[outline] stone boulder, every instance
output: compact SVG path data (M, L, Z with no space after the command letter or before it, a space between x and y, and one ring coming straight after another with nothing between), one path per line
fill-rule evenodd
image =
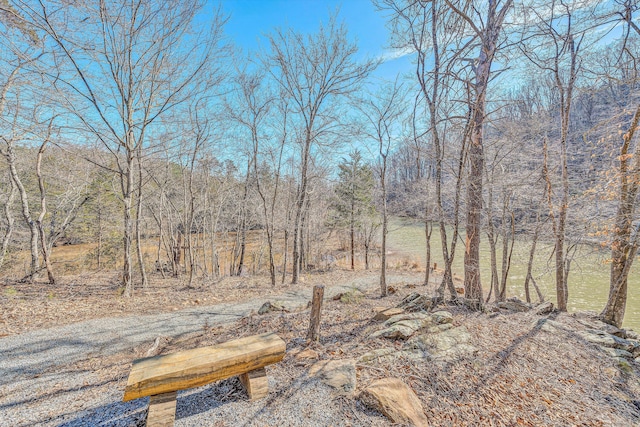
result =
M354 360L349 359L343 360L325 360L315 363L309 370L309 377L318 379L333 389L337 395L344 395L348 396L352 395L356 387L356 369Z
M278 311L286 311L285 307L281 304L276 302L277 303L273 303L269 301L267 301L262 305L258 311L258 314L261 315L271 312Z
M406 312L392 316L384 322L385 329L372 333L369 338L378 338L401 339L405 340L409 338L419 330L428 329L429 333L438 333L452 328L453 315L449 312L445 311L441 311L431 314L420 312Z
M404 313L404 310L400 308L394 307L390 308L388 308L380 311L374 316L373 320L380 321L385 321L392 317L392 316L399 315Z
M432 300L426 296L420 294L416 292L413 292L403 299L397 306L397 308L400 308L408 312L427 311L431 308L432 304Z
M631 359L633 358L633 354L627 351L615 348L605 347L601 346L598 348L604 352L611 357L616 358L624 358Z
M426 313L403 313L391 317L384 322L385 329L373 333L369 337L374 339L376 338L403 339L407 339L420 329L430 326L432 323L432 319L430 315Z
M410 313L403 313L392 316L384 322L384 326L388 327L400 322L409 321L418 321L423 328L432 324L432 317L430 314L426 313L408 312Z
M447 361L456 359L477 352L477 348L471 344L472 337L466 327L460 326L435 334L424 334L416 336L407 341L404 347L407 351L414 352L417 350L428 353L431 360L438 361Z
M451 324L453 321L453 316L450 312L446 311L438 311L431 314L431 316L433 321L436 325Z
M373 339L377 338L400 339L405 340L412 336L415 332L421 328L422 322L418 320L405 320L396 323L382 330L375 332L369 336Z
M531 306L528 304L522 301L517 298L510 298L506 301L502 302L498 302L497 305L499 308L511 311L518 312L525 312L531 310Z
M601 346L624 350L630 353L632 353L636 347L635 343L632 341L624 339L600 330L588 329L586 330L577 332L578 335L587 341Z
M377 410L387 417L391 422L412 425L418 427L428 426L428 421L423 411L422 405L419 399L409 386L401 380L397 378L384 378L375 381L360 393L360 400L367 406Z
M554 307L553 303L549 301L538 304L534 309L534 313L538 315L545 315L550 313L553 311Z

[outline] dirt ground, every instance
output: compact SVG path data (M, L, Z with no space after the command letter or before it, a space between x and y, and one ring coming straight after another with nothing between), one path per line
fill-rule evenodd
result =
M472 334L477 353L444 364L398 358L357 365L358 391L374 380L385 376L402 378L419 396L432 426L640 426L640 371L634 362L631 370L621 368L615 361L575 334L543 332L533 326L540 317L530 313L505 313L494 316L444 304L440 308L454 313L454 326L465 325ZM54 290L42 285L4 284L0 302L2 317L1 330L4 335L94 318L176 310L190 306L242 300L253 296L280 293L292 289L292 285L270 287L265 277L229 278L188 289L180 280L164 281L155 277L148 289L139 290L131 300L120 298L116 274L66 278ZM419 272L414 272L413 279L391 284L396 292L384 299L371 292L363 296L326 301L323 311L320 343L305 343L309 319L309 310L251 315L233 323L204 329L200 332L167 340L160 352L165 353L203 346L264 332L276 332L288 343L285 360L268 369L276 384L269 401L269 408L292 406L291 390L304 376L312 360L298 360L295 355L302 349L310 348L317 352L319 359L357 358L369 350L403 344L381 338L372 339L368 336L381 326L371 318L380 307L393 307L410 292L431 294L435 289L421 285ZM82 392L85 399L95 396L116 395L113 412L122 414L119 425L139 425L144 417L144 404L127 406L116 402L124 389L131 360L143 356L152 342L134 349L98 360L94 359L71 364L68 369L94 372L94 384L86 384ZM321 416L309 408L330 406L333 416L345 421L341 425L388 425L388 421L359 404L358 397L327 399L325 394L310 392L304 399L311 425L323 425ZM238 380L232 379L207 386L207 410L215 412L216 426L233 426L234 422L226 421L231 411L238 417L255 412L255 404L247 401ZM96 420L96 410L62 408L41 422L47 425L92 425ZM336 270L328 273L306 275L298 287L309 287L315 284L347 283L355 279L376 280L375 274ZM572 327L580 327L575 317L568 314L552 314L553 319ZM33 396L33 403L65 391L50 389L41 396ZM185 422L189 419L189 411L179 403L177 417ZM299 425L299 414L292 414L280 425Z

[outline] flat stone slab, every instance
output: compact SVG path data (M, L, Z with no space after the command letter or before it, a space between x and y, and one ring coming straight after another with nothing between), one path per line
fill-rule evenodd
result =
M478 349L470 344L472 337L466 327L460 326L435 334L423 334L412 338L405 344L405 348L410 351L420 350L429 353L431 359L437 361L455 359L467 355L475 353Z
M325 384L333 388L337 395L344 395L348 396L352 395L356 387L356 374L355 361L351 359L345 359L343 360L325 360L315 363L309 370L309 376L313 378L317 378Z
M392 316L399 315L404 313L404 310L400 308L394 307L390 308L388 308L378 312L374 317L373 320L380 321L385 321L392 317Z
M590 329L583 331L578 331L577 334L584 339L589 342L603 346L624 350L632 353L635 347L634 343L603 331Z

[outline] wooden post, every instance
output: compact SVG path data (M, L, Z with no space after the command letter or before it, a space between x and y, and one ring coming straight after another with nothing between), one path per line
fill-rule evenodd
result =
M268 396L268 379L264 367L241 375L238 377L246 390L250 400L256 400Z
M324 285L316 285L313 289L313 293L312 306L309 330L307 336L307 340L312 341L319 341L319 334L321 315L322 301L323 303Z
M177 391L165 393L151 396L148 409L146 424L147 427L172 427L174 424L176 405L176 401Z

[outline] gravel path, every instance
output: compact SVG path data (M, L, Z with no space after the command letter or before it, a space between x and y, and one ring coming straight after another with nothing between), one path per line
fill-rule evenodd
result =
M280 295L253 299L240 303L231 303L185 309L179 311L154 315L94 319L63 326L33 331L0 339L0 425L24 426L29 425L101 425L94 419L87 424L60 423L61 420L72 418L74 414L105 405L108 401L112 406L121 399L121 390L115 390L99 397L97 401L85 398L85 385L101 383L90 363L80 369L69 369L70 364L95 361L96 365L104 368L101 361L120 352L131 351L134 347L144 344L149 346L157 336L177 337L183 334L200 331L203 327L235 321L257 310L266 301L277 302L292 310L306 305L311 298L311 289L285 292ZM375 292L379 284L369 276L342 285L326 286L324 298L329 298L339 292L347 291L355 287L364 292ZM406 276L388 276L388 283L398 280L407 280ZM140 400L132 404L143 409L144 403ZM122 425L128 425L125 419Z

